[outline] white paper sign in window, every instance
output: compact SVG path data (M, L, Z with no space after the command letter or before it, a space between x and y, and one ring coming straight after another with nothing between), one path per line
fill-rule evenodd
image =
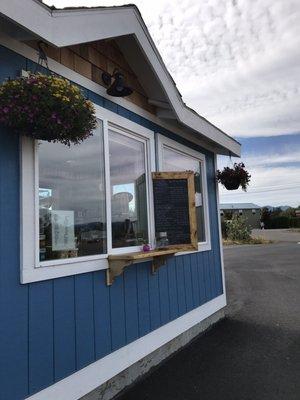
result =
M72 250L76 250L75 243L74 215L74 211L56 210L51 212L52 237L52 251Z

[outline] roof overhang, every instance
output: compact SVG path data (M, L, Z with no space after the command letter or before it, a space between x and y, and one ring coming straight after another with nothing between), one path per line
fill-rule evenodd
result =
M159 53L136 6L132 5L116 7L106 7L53 10L37 0L0 0L0 15L16 25L16 37L19 29L25 29L28 36L38 37L57 47L62 47L111 38L122 38L130 36L134 37L150 68L155 75L165 96L163 100L151 100L162 104L158 115L162 118L174 118L180 124L204 138L215 147L217 154L230 154L240 156L241 144L192 110L185 105L178 90Z

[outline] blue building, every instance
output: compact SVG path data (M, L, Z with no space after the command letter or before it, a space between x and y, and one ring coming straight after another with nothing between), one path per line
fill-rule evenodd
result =
M37 141L14 134L8 128L0 127L0 400L63 400L109 398L222 317L226 304L218 203L218 193L215 176L217 154L240 155L240 144L185 105L154 44L138 10L133 6L54 10L35 0L0 0L0 83L37 70L48 73L47 69L79 85L86 97L95 104L98 126L94 135L78 146L67 147L61 144ZM151 270L152 257L123 264L118 276L110 280L113 257L138 253L144 240L154 247L156 236L151 173L157 171L187 171L197 172L196 212L198 244L195 250L175 253L153 274ZM107 93L103 73L113 74L121 70L134 93L126 97L114 97ZM38 66L38 47L42 47L48 58L48 65ZM57 230L53 231L54 221L66 221L62 233L57 222Z

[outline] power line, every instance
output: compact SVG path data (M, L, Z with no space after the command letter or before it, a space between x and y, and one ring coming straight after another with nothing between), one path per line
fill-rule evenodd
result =
M294 185L291 187L279 187L274 189L258 190L251 191L247 191L247 194L251 194L262 193L271 192L284 191L296 189L300 188L300 185ZM244 195L244 193L222 193L222 196L235 195Z

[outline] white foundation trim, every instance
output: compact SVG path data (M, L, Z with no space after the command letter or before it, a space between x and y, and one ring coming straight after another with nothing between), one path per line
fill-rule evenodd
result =
M26 400L56 400L60 399L67 400L77 400L82 397L146 356L184 332L226 306L226 299L224 294L187 313L175 320L146 335L101 359L79 371L30 397Z

